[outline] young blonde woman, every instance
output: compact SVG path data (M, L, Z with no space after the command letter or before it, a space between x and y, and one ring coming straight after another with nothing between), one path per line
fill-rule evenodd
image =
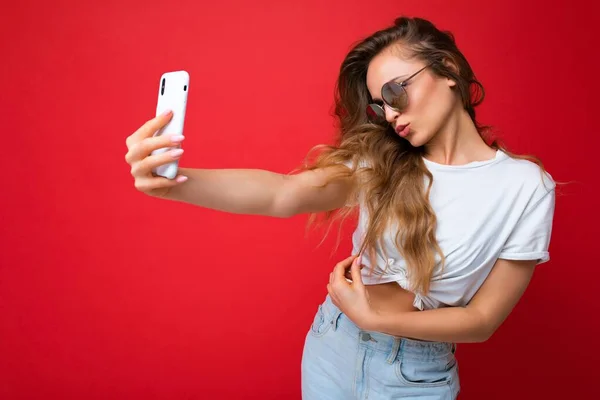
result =
M359 222L353 235L354 255L336 265L327 284L328 295L319 307L306 338L302 362L302 399L456 399L460 386L455 351L457 343L486 341L505 320L528 286L536 265L549 260L549 247L555 203L555 183L537 159L516 156L496 141L489 143L475 116L475 107L483 100L483 89L450 33L442 31L425 19L401 17L394 24L369 36L354 46L342 63L337 84L336 109L340 135L335 145L322 147L315 162L294 174L281 174L263 170L215 170L180 168L181 175L172 180L154 176L152 169L182 155L177 152L151 156L152 150L179 144L183 137L153 137L153 133L169 121L171 114L150 119L127 139L127 159L138 190L152 196L232 213L285 217L306 213L346 216L357 209Z

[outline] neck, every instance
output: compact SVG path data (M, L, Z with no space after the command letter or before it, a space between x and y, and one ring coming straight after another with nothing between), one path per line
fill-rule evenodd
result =
M456 110L448 120L441 130L436 134L430 142L425 145L425 157L428 159L437 163L451 165L461 165L476 161L482 161L493 158L495 151L488 146L478 132L474 123L467 112L459 103Z

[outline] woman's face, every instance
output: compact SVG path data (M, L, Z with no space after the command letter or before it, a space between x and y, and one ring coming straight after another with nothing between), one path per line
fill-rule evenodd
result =
M435 75L429 68L426 68L408 81L405 87L408 97L407 107L402 112L398 112L387 106L384 107L386 118L399 135L409 141L414 148L427 144L441 130L446 126L447 122L457 106L458 98L452 89L456 82L446 78ZM386 82L395 79L400 82L427 65L423 62L416 59L412 60L404 59L396 52L386 50L375 57L369 65L367 73L367 86L373 100L383 106L381 95L381 88Z

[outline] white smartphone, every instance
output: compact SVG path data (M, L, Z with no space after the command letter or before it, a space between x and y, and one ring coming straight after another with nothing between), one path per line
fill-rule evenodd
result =
M185 117L190 80L188 72L182 70L164 73L160 78L156 111L157 116L168 110L172 110L173 114L171 120L162 128L155 133L154 136L167 135L183 135ZM179 159L157 167L152 171L157 175L170 179L174 179L177 175L179 164ZM153 151L152 154L161 154L174 148L178 148L180 145L163 148Z

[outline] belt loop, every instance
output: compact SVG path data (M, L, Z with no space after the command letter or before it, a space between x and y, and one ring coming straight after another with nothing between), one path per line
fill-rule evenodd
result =
M401 338L394 338L394 342L391 350L386 361L387 361L388 364L393 364L397 357L401 346Z
M338 326L338 321L342 313L343 312L338 309L337 308L333 315L333 319L332 319L331 323L333 326L333 330L336 331Z

